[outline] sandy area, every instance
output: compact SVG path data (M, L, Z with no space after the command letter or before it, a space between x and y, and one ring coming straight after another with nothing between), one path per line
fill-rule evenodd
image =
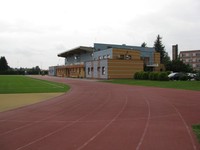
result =
M0 112L12 109L19 107L28 105L43 101L47 100L49 99L60 95L64 93L29 93L27 94L0 94Z

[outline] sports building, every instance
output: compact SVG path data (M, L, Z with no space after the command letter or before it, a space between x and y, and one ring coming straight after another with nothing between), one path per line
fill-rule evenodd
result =
M90 47L80 46L69 50L62 53L58 54L59 57L65 58L65 65L61 66L55 66L49 67L49 75L64 77L87 78L103 79L126 78L133 78L134 74L139 71L143 71L145 66L149 68L149 70L156 71L160 71L162 65L160 63L160 53L157 53L154 48L134 46L122 45L106 44L98 43L94 43L94 47Z

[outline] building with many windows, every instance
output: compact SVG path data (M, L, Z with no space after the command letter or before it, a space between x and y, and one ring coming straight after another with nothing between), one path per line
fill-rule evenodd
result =
M160 63L160 53L157 53L154 48L133 46L121 45L108 44L94 43L94 47L90 47L80 46L64 52L57 55L65 58L65 65L59 66L50 67L51 72L56 72L56 76L68 77L87 78L103 79L124 78L133 78L135 72L142 71L144 70L144 65L150 68L154 71L160 71L162 65Z
M180 54L180 60L181 60L186 64L192 65L191 66L192 68L197 71L200 71L200 50L192 50L188 51L181 51Z

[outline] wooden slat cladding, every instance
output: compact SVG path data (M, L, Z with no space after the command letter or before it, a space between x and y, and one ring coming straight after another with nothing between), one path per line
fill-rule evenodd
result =
M85 70L83 65L74 65L70 66L62 66L56 69L58 70L56 70L57 76L62 77L67 77L80 78L84 78L85 76Z
M113 59L109 59L108 62L108 77L109 79L120 78L133 78L134 74L139 71L143 71L143 61L141 60L121 60Z
M160 53L156 52L154 54L154 63L156 64L160 64Z
M132 56L131 57L130 61L131 60L140 60L140 51L136 50L129 50L113 48L113 58L111 59L120 59L120 55L124 55L126 57L128 55Z

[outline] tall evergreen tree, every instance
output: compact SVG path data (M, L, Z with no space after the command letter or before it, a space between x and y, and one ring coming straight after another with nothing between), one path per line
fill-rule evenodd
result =
M141 45L141 47L147 47L147 43L143 42Z
M7 71L9 68L6 58L4 56L0 58L0 71Z
M159 34L157 37L157 38L154 43L154 47L157 53L158 51L160 53L160 57L161 63L165 64L163 63L165 63L164 59L165 61L165 57L168 57L168 55L165 51L165 47L162 43L162 36L161 38Z

